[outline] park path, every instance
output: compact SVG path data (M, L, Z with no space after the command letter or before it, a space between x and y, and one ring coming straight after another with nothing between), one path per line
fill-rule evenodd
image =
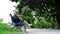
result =
M27 29L28 33L23 32L23 34L60 34L60 30L48 29Z

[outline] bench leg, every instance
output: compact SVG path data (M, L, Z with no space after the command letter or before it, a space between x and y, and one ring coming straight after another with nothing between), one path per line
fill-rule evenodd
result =
M26 25L24 25L24 30L27 34L26 28Z

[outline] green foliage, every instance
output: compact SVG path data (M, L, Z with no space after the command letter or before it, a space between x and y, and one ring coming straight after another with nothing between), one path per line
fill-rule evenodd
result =
M13 30L13 27L11 27L6 24L0 23L0 31L7 31L18 32L19 30L14 28Z
M18 34L18 33L22 34L19 30L19 29L14 28L6 24L2 23L3 19L1 17L0 22L0 34Z
M23 20L27 20L28 21L28 23L31 23L32 24L32 27L38 27L38 28L55 28L56 25L56 17L55 16L56 16L56 12L55 12L55 6L54 6L55 4L54 4L54 0L17 0L20 3L16 6L16 10L18 10L19 13L21 14L22 16L21 16ZM32 17L35 16L38 20L37 24L34 24L34 20L36 19ZM36 12L35 15L32 14L32 12ZM10 0L12 1L15 2L16 0ZM40 18L41 16L42 18ZM40 18L40 19L39 18Z
M6 24L0 23L0 34L23 34L19 31L20 30L9 26Z
M52 20L52 17L51 20L49 22L44 18L41 17L39 18L37 23L32 25L33 28L55 28L56 27L56 23Z
M11 0L9 1L16 2L16 4L19 0Z
M32 22L33 24L34 18L31 17L33 16L20 16L24 19L23 20L29 21L27 22L31 24Z

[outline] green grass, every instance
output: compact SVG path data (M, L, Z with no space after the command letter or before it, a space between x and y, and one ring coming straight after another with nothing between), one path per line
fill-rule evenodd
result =
M2 23L0 23L0 34L22 34L19 29L14 28Z

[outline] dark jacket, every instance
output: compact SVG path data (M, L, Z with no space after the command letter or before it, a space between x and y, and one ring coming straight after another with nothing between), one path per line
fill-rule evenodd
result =
M15 26L24 25L24 22L22 20L21 21L17 15L13 15L13 17L10 13L11 21L12 19L12 24L15 23Z
M13 23L20 23L21 21L17 15L13 15L13 16L10 14L12 22Z

